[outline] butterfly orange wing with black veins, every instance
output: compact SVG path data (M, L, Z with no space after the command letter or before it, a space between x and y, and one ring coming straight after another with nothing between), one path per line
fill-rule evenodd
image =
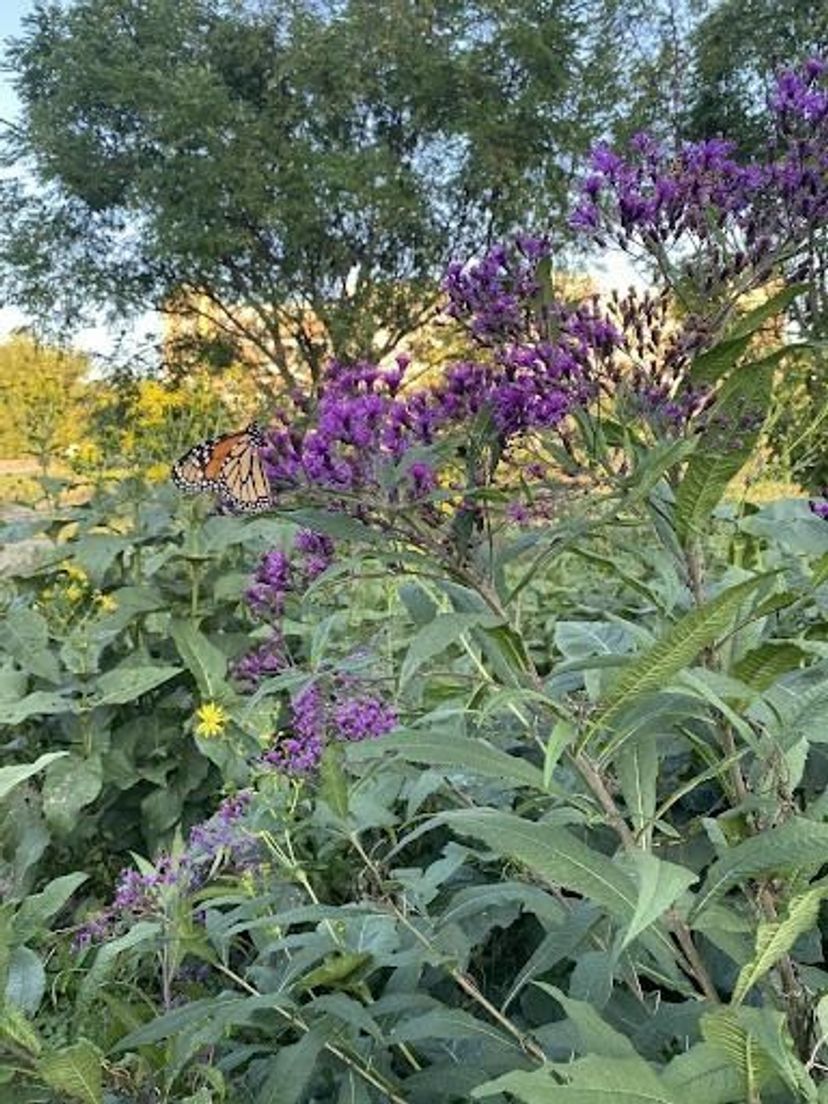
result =
M234 510L248 512L260 511L272 505L272 496L259 451L264 443L264 435L257 425L251 424L245 430L204 441L194 446L172 466L172 480L178 488L187 493L214 492Z

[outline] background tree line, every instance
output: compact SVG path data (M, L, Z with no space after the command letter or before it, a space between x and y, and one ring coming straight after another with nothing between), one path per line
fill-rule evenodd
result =
M746 157L767 144L766 93L775 69L820 50L828 40L828 13L800 0L779 7L766 0L665 0L657 5L609 0L405 0L266 0L77 0L36 4L6 56L21 103L20 119L3 133L2 157L8 173L0 183L0 293L61 334L102 313L126 319L151 308L185 320L163 358L181 370L256 360L263 403L298 382L312 389L327 356L381 358L433 319L439 303L439 279L452 257L473 255L517 228L551 235L560 256L571 258L567 217L574 185L590 147L599 139L623 139L645 127L669 142L724 133L736 137Z

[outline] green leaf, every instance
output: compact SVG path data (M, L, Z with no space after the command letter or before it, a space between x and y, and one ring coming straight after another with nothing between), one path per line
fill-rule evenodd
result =
M526 1104L686 1104L686 1100L669 1087L642 1058L635 1056L613 1058L590 1056L564 1066L555 1066L554 1077L551 1070L513 1071L477 1087L470 1092L474 1100L505 1093ZM565 1077L568 1083L562 1083L560 1077Z
M373 544L382 543L386 540L382 532L342 513L309 508L292 511L287 515L292 523L304 527L309 528L337 539Z
M160 922L139 921L122 935L106 942L95 953L94 961L91 968L87 970L80 983L78 1006L80 1010L94 997L96 993L107 981L115 967L118 957L125 952L150 944L158 938L161 928Z
M342 769L343 749L341 744L329 743L324 750L320 766L320 794L335 815L343 820L347 818L349 810L349 801L347 780Z
M444 1007L436 1009L398 1021L389 1032L389 1040L394 1043L419 1043L429 1040L442 1040L444 1046L447 1039L465 1039L474 1040L486 1047L498 1046L511 1050L518 1050L517 1043L506 1036L493 1025L460 1009Z
M46 979L45 971L40 957L28 947L18 946L11 949L8 961L5 998L8 1003L15 1006L28 1015L33 1016L37 1011L45 991Z
M712 514L732 479L752 455L771 400L774 372L781 355L776 353L753 364L742 366L725 384L718 399L709 412L710 427L701 432L698 448L689 460L676 494L675 514L677 536L683 544L703 533ZM724 431L722 421L736 424L730 431ZM739 419L750 419L743 429L739 427Z
M81 1039L76 1043L53 1052L42 1055L37 1066L38 1074L50 1087L67 1096L84 1104L101 1104L103 1098L102 1089L102 1064L100 1051L87 1039Z
M174 622L171 627L171 634L181 658L195 679L202 699L206 701L216 701L226 687L227 657L190 622Z
M790 285L774 295L742 317L729 331L728 339L737 339L743 336L754 334L765 322L786 310L794 299L808 291L810 285L806 283L796 283Z
M776 1074L792 1091L796 1099L816 1104L817 1100L816 1086L798 1055L788 1027L786 1015L769 1007L752 1007L742 1006L732 1011L749 1039L755 1040ZM703 1035L710 1035L706 1016L701 1021Z
M438 615L415 634L402 664L400 674L400 688L404 687L424 663L457 642L464 634L477 627L492 627L502 623L500 619L491 615L476 613L443 613Z
M732 668L732 674L753 688L760 691L767 689L782 675L792 670L799 668L807 657L806 653L794 643L786 641L782 643L766 642L744 655Z
M14 935L21 941L25 941L45 927L52 918L60 911L77 888L87 880L87 874L75 872L52 879L41 892L27 897L20 905L14 919Z
M311 1078L318 1067L319 1056L325 1045L329 1032L320 1025L312 1027L298 1042L280 1048L278 1053L269 1064L269 1070L256 1099L256 1104L295 1104L302 1097Z
M691 918L698 917L709 904L737 883L757 876L809 867L820 868L828 851L828 825L804 818L796 817L775 828L766 829L759 834L745 840L731 848L710 867L691 913Z
M4 722L9 725L18 725L32 716L41 715L51 715L63 713L71 713L76 711L76 703L70 698L57 693L42 691L35 691L11 705L4 705L3 718Z
M741 1015L751 1009L718 1009L703 1016L700 1022L703 1037L708 1044L727 1059L740 1077L742 1090L745 1099L756 1099L761 1089L774 1075L775 1065L754 1031L744 1025Z
M377 740L349 745L347 749L348 758L356 761L377 758L389 753L405 761L427 764L433 768L448 767L463 773L476 774L498 780L505 784L528 786L539 791L545 791L543 772L524 759L509 755L481 740L448 733L444 735L425 735L414 728L391 733Z
M697 874L685 868L658 858L650 852L640 851L631 854L628 859L635 866L639 887L639 894L634 914L621 941L620 950L624 949L643 931L658 920L698 878Z
M479 838L496 853L522 863L546 884L565 888L578 893L602 906L613 915L628 924L634 914L637 898L635 886L627 874L607 856L590 847L564 828L543 823L528 821L509 813L483 809L479 810L464 810L443 814L437 819L448 824L459 834Z
M731 1000L732 1005L740 1005L748 992L792 947L800 935L816 926L821 902L828 894L828 885L821 885L797 896L790 901L784 919L774 922L760 923L757 931L755 957L741 969Z
M548 739L544 754L543 777L543 789L548 791L551 786L555 768L562 754L573 741L575 736L575 728L572 722L563 719L556 722Z
M628 814L636 834L643 833L645 829L652 821L656 806L656 786L659 764L656 737L650 733L633 740L627 741L615 758L615 766Z
M324 962L303 976L297 987L303 991L317 987L326 988L350 988L363 977L374 960L374 956L370 953L351 951L335 951Z
M574 999L565 995L561 990L552 985L542 982L535 982L536 986L553 997L562 1007L568 1020L574 1025L577 1035L577 1053L584 1055L593 1054L612 1059L625 1059L637 1057L635 1049L629 1038L610 1026L588 1002Z
M103 770L100 755L93 755L87 758L71 755L54 763L47 768L43 789L43 813L50 828L60 834L68 835L76 825L77 815L81 809L90 804L97 798L102 788Z
M124 704L137 699L180 673L182 668L164 665L128 666L124 665L113 669L100 676L97 681L97 704L104 705Z
M209 1021L222 1028L235 1024L242 1024L250 1021L258 1012L284 1007L289 1001L288 994L271 993L244 997L226 996L212 997L194 1001L156 1017L119 1040L115 1046L116 1052L124 1052L180 1035L205 1021Z
M4 645L9 654L27 671L54 684L59 684L61 680L60 666L56 657L49 649L48 625L44 617L36 611L28 608L11 609L4 617Z
M694 359L689 370L689 375L694 385L699 386L716 383L723 376L727 374L745 352L751 340L751 334L740 336L730 336Z
M0 1045L23 1051L30 1055L39 1055L42 1050L42 1043L37 1032L20 1009L10 1004L0 1005Z
M67 751L44 753L34 763L14 765L0 768L0 800L4 799L13 789L34 775L45 769L52 763L67 756Z
M653 646L631 660L625 667L611 689L609 699L593 720L581 741L582 749L601 728L609 727L620 712L640 695L664 688L677 673L692 663L703 649L711 644L728 629L743 603L769 577L765 575L746 580L724 591L715 598L685 615L669 629L666 635Z
M728 1056L722 1053L720 1049L705 1041L694 1045L687 1051L674 1057L665 1069L663 1076L664 1083L676 1091L680 1099L690 1102L697 1101L701 1104L744 1104L743 1078Z

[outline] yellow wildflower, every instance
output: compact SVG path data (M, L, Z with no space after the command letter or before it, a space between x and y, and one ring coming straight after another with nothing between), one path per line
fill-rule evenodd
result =
M68 578L74 582L81 584L85 584L88 580L88 575L78 564L70 561L65 561L62 565L62 569Z
M93 441L85 441L78 444L71 444L66 450L66 458L74 470L86 470L98 467L103 459L103 454L98 444Z
M72 582L67 588L65 592L67 598L71 603L75 604L81 601L84 596L84 588L75 582Z
M104 613L111 613L117 610L118 606L118 601L112 594L105 594L98 592L95 596L95 601L99 608Z
M161 483L168 479L170 472L170 468L168 464L163 462L159 462L150 465L146 468L144 474L147 481L152 484L156 484Z
M207 702L200 706L196 713L198 721L195 729L196 735L206 738L213 738L222 734L229 719L224 709L215 702Z
M159 382L151 380L145 380L139 386L139 393L136 412L138 424L145 427L155 427L163 425L169 411L179 408L183 402L183 397L180 393L172 391Z

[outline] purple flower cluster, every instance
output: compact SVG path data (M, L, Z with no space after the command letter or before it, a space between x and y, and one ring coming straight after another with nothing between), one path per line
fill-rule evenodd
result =
M397 504L424 499L440 484L452 490L450 458L446 470L438 470L435 455L422 454L437 444L440 435L468 425L469 420L484 411L490 412L503 446L522 433L555 426L593 393L594 365L615 348L620 337L611 321L593 305L570 306L543 295L539 267L550 260L550 247L544 240L522 237L513 245L497 245L475 264L450 267L445 286L449 297L448 313L467 321L472 337L481 345L481 359L452 364L435 387L406 387L407 358L400 358L392 370L365 363L348 365L335 361L327 367L316 411L310 421L283 414L284 425L274 427L263 455L271 483L278 489L323 488L346 510L355 494L379 496L375 500Z
M820 519L828 520L828 500L823 499L822 501L812 500L809 501L809 507L811 512Z
M321 758L324 744L325 722L325 708L321 692L316 684L310 683L293 698L291 704L291 735L280 740L262 756L261 763L288 775L307 775L317 767Z
M234 678L247 690L254 690L263 678L278 674L289 666L285 651L284 642L277 628L268 640L238 659L232 664L231 671Z
M395 710L377 697L363 697L361 698L347 698L337 702L332 711L332 720L336 738L346 741L355 742L376 738L392 730L398 721Z
M334 554L334 543L328 536L304 528L297 535L294 542L294 549L303 556L302 567L306 580L311 581L326 571L332 562Z
M449 297L448 314L468 321L471 335L491 350L486 364L460 364L449 370L440 398L442 407L460 421L487 405L504 439L532 430L557 426L573 409L586 403L593 394L600 365L619 346L622 337L610 318L599 310L596 302L574 306L557 301L544 286L543 268L551 262L551 246L543 239L519 237L513 247L497 245L476 264L451 266L444 284Z
M237 871L258 864L260 857L258 841L246 831L243 822L253 796L251 791L243 791L223 800L211 818L191 828L185 850L177 856L164 852L157 859L151 871L142 873L132 868L124 868L119 874L113 899L109 906L86 921L74 938L75 949L81 950L108 937L123 923L143 915L150 915L162 908L165 890L172 888L185 893L198 889L218 862Z
M290 558L280 550L271 550L262 559L254 575L253 583L247 591L245 597L252 610L262 618L274 617L279 618L283 612L285 596L293 587Z
M681 273L707 294L738 279L741 289L764 283L782 257L807 246L810 236L828 217L828 92L825 61L813 59L797 70L780 73L770 104L776 127L776 138L767 161L745 163L737 158L733 142L718 138L683 144L675 150L642 133L634 137L626 157L604 144L593 150L591 170L582 183L582 197L571 218L572 226L600 244L612 241L626 250L658 254L662 264L672 251L688 254Z
M326 697L318 683L309 683L291 701L291 735L280 738L262 757L263 765L293 776L307 776L319 765L327 739L352 742L377 738L391 731L397 725L397 715L393 707L376 696L350 693L346 696L341 690Z
M254 615L271 626L271 635L265 642L236 660L232 666L233 677L247 690L254 690L264 677L277 674L289 667L284 640L279 627L287 595L292 592L300 593L330 566L334 555L334 543L327 535L304 529L297 534L291 554L272 549L263 556L255 572L252 583L245 593L247 603Z
M513 249L502 243L495 246L476 264L467 267L455 261L449 267L443 284L449 297L448 315L460 319L468 319L471 333L483 343L496 343L521 337L530 321L531 304L541 290L538 274L538 265L550 257L551 247L547 239L517 236Z
M334 553L334 545L330 538L322 534L305 529L299 532L294 541L293 552L299 554L298 559L280 550L272 550L264 555L254 575L253 583L247 591L245 597L252 611L264 620L279 620L284 610L285 596L292 591L301 592L309 582L316 578L330 566Z

